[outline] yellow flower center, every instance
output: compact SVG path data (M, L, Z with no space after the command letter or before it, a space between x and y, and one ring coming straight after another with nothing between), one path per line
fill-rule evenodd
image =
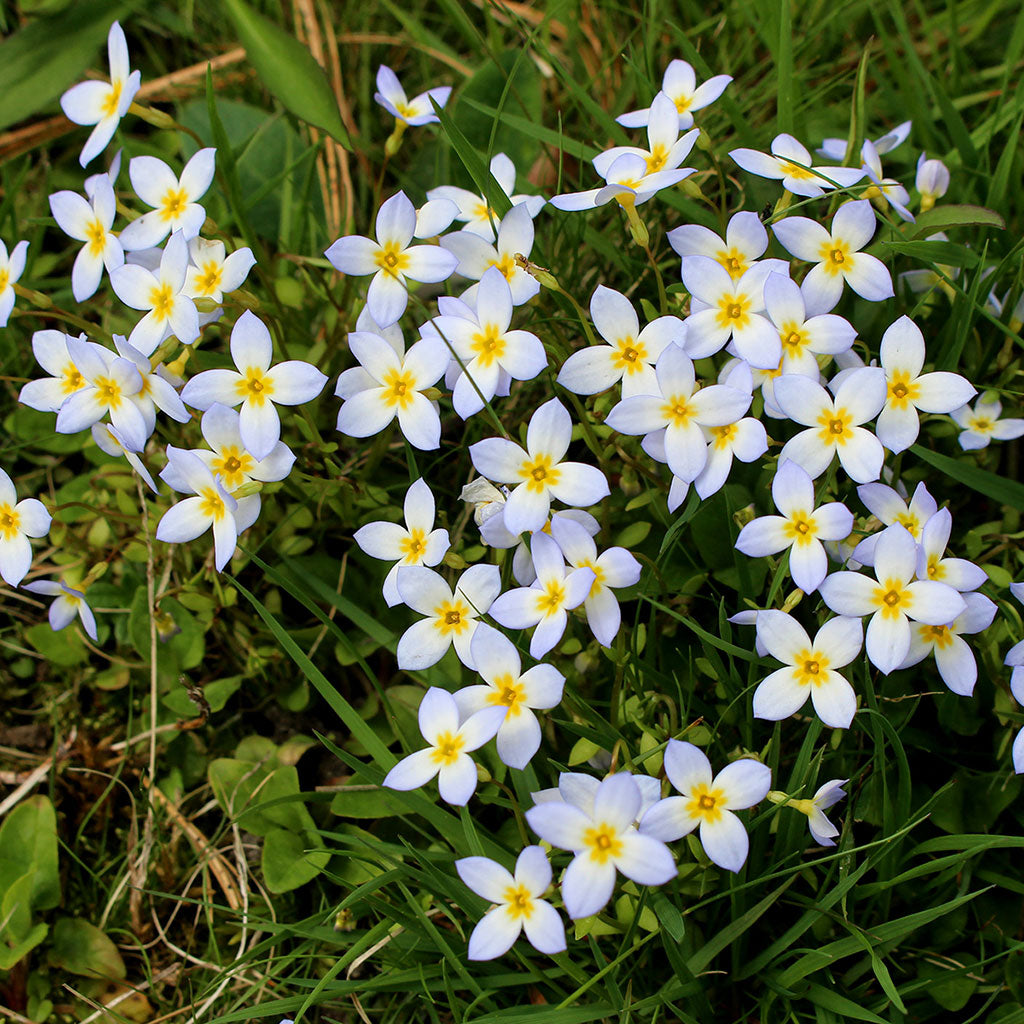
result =
M506 913L514 919L522 918L527 919L534 913L534 901L528 889L524 885L507 888L502 895L506 905Z
M13 506L7 503L2 503L0 506L0 538L6 541L12 541L20 532L20 515Z
M822 429L817 432L822 444L828 446L840 446L846 443L852 436L852 430L848 413L844 409L837 409L834 413L824 410L817 420Z
M384 390L382 398L386 405L390 407L397 406L402 409L408 408L411 404L415 393L415 380L411 371L404 371L390 368L384 375L383 380Z
M953 642L954 635L948 626L944 625L920 626L921 637L924 641L934 643L935 647L944 648L951 646Z
M922 525L917 516L913 512L908 512L897 514L895 522L905 527L911 533L915 540L920 540L921 529Z
M785 323L780 331L780 337L783 347L784 353L792 357L800 357L807 342L807 340L796 323Z
M411 259L395 242L386 242L374 255L374 261L379 268L391 276L396 277L409 266Z
M662 408L662 415L673 425L680 427L685 426L694 412L689 404L687 397L679 396L672 396Z
M0 295L4 292L8 286L9 280L9 271L5 268L0 268Z
M904 409L918 398L920 393L920 385L914 381L908 372L895 372L889 383L889 404L900 409Z
M446 601L434 611L435 620L434 625L443 637L451 634L461 635L468 630L473 616L470 607L457 595L450 601Z
M646 160L646 173L649 174L659 171L664 167L668 157L668 151L665 146L659 143L654 146Z
M505 253L500 255L497 259L492 260L488 263L488 267L493 266L497 267L506 279L510 281L516 270L516 262L513 254L509 253Z
M745 255L734 247L727 250L723 250L718 252L715 258L727 271L733 279L738 279L748 269L748 265Z
M617 339L612 357L613 365L617 371L623 371L628 375L642 372L648 353L647 346L631 337Z
M183 188L168 189L161 201L160 210L161 219L167 221L174 221L182 215L188 203L188 196Z
M99 377L95 380L94 385L97 390L99 400L107 405L107 407L114 410L118 409L122 399L121 391L119 383L114 379L106 377Z
M494 325L487 325L482 332L474 335L471 342L471 349L477 354L482 366L488 366L496 360L500 360L506 350L506 342L504 337Z
M474 217L489 223L492 218L496 221L501 219L496 212L483 202L477 204L474 210Z
M780 168L785 175L796 180L806 180L817 179L819 176L809 169L791 161L786 159L779 159Z
M730 424L710 428L713 439L713 446L720 449L726 449L734 439L737 432L737 424Z
M849 245L840 239L833 239L823 244L820 250L820 257L826 273L832 275L851 272L854 267L854 257Z
M118 80L111 82L111 87L101 102L100 107L102 114L104 118L114 116L117 114L119 107L122 90L122 82Z
M721 805L725 798L725 792L721 789L711 789L710 785L702 783L695 787L690 799L686 805L686 811L692 816L712 824L716 823L722 816L723 809Z
M419 564L426 550L425 532L419 528L414 528L409 531L408 536L401 539L399 546L405 564Z
M589 568L594 572L595 578L588 593L588 598L596 596L601 590L604 585L605 574L605 570L595 562L588 559L581 561L579 568Z
M798 685L805 686L821 686L827 681L828 675L827 670L830 662L828 658L818 651L805 650L800 652L795 660L795 669Z
M881 614L884 619L896 619L905 613L904 605L911 601L911 594L900 581L893 579L887 579L884 585L873 590L873 598Z
M558 612L562 607L566 598L566 593L563 583L558 580L551 580L541 592L536 596L536 607L546 617Z
M941 565L939 557L936 555L929 556L927 567L927 575L930 580L941 581L946 575L946 571L945 567Z
M102 223L98 218L94 218L88 225L85 230L86 239L89 255L95 258L101 256L105 248L106 231Z
M814 540L817 532L812 519L803 511L799 511L791 516L785 523L783 527L788 539L798 546L806 546Z
M65 395L71 394L82 388L84 384L84 379L78 369L72 363L68 363L62 371L62 390Z
M209 517L216 521L222 519L226 513L225 505L221 497L214 488L206 488L199 492L199 497L201 498L200 509L201 514Z
M465 742L462 736L448 732L443 732L438 737L431 755L432 761L443 766L450 766L456 761Z
M969 428L979 433L990 433L994 428L994 421L988 417L977 417L969 422Z
M209 296L219 290L223 276L223 266L215 261L210 261L204 264L202 271L196 278L196 290L202 295Z
M748 296L744 294L731 296L727 295L720 300L716 320L720 327L731 329L742 329L750 323L750 314L751 302Z
M409 118L417 116L417 109L408 103L399 103L394 105L396 110L403 118Z
M174 293L170 284L163 283L150 290L149 299L154 317L159 322L168 319L174 307Z
M529 458L523 461L518 470L520 476L525 482L527 490L536 493L540 493L558 484L561 473L548 454L542 453L531 460Z
M225 446L216 458L212 460L211 468L214 473L220 475L227 490L232 491L244 483L246 475L256 463L253 457L237 446Z
M686 112L690 108L692 101L692 97L688 95L680 94L674 100L677 112L681 114Z
M263 371L255 367L250 366L245 371L242 379L236 382L236 391L241 398L257 406L262 406L265 400L273 394L273 384Z
M623 844L614 827L602 822L600 825L586 829L583 838L585 847L589 852L590 858L600 864L604 864L611 858L619 856L623 849Z
M492 683L493 689L488 696L490 704L504 706L508 709L507 717L512 717L520 713L520 704L525 698L525 688L509 674L505 674L496 678Z

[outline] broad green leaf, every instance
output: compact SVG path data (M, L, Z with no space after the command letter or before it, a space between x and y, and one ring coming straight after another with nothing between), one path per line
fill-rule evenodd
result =
M328 863L330 856L327 851L311 849L316 846L315 837L310 833L301 835L284 828L276 828L267 833L262 851L261 864L266 884L270 891L278 894L293 890L315 878Z
M399 815L406 810L399 801L389 798L389 794L380 787L371 785L350 785L342 788L334 794L330 807L332 813L343 817L361 819L374 819Z
M61 968L79 976L112 979L122 979L126 977L126 969L118 949L107 935L92 923L81 918L60 918L55 925L49 955L50 966Z
M965 246L950 242L936 241L911 241L909 242L882 242L884 247L894 252L909 256L922 261L941 265L972 268L978 265L979 255Z
M351 144L330 85L323 70L306 47L276 24L254 10L241 0L224 0L224 6L235 27L247 55L266 87L284 107L301 120L325 131L348 150Z
M75 3L69 10L34 22L0 42L0 131L42 110L73 84L92 66L106 68L105 43L111 22L119 18L130 5L126 0L92 0L88 3ZM83 145L90 129L81 128Z
M27 867L33 867L28 908L36 910L48 910L60 905L61 887L58 869L58 852L56 814L49 798L39 795L30 797L20 803L9 813L0 826L0 896L10 890L18 879L23 879Z
M993 227L1001 230L1005 228L1004 218L997 212L981 206L963 204L938 206L917 215L916 222L912 229L911 239L919 239L940 232L960 227Z

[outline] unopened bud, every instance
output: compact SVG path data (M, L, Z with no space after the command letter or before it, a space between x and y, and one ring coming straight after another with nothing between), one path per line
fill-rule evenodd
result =
M238 500L261 492L263 486L262 482L255 480L251 480L244 483L234 491L231 496Z
M136 103L132 103L129 109L131 113L148 123L159 129L166 130L177 130L179 126L173 116L163 111Z
M385 153L387 157L392 157L397 153L401 146L403 137L406 127L406 122L400 119L396 119L395 129L385 142Z
M536 280L544 287L556 291L562 291L561 287L555 278L548 269L533 263L521 253L515 253L514 258L517 266Z

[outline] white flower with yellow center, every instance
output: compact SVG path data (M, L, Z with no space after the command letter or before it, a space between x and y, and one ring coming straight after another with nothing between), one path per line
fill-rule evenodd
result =
M218 369L203 371L188 381L181 394L182 401L196 408L207 411L215 402L228 407L240 406L240 432L247 451L259 461L270 455L280 438L280 420L276 405L294 406L313 400L322 390L328 378L312 365L301 360L287 360L272 367L273 345L269 330L251 311L247 310L237 320L231 333L230 350L236 370Z
M950 171L943 162L937 159L927 159L923 151L917 161L916 170L915 187L920 195L920 210L924 212L932 208L937 200L946 194L950 183Z
M831 314L824 314L808 317L806 312L808 304L804 290L787 276L771 273L765 282L764 297L767 314L779 335L782 354L778 369L779 374L799 374L817 381L820 375L819 363L816 357L821 355L834 356L850 350L857 335L855 328L844 318Z
M448 531L443 529L434 529L435 513L435 501L429 487L423 479L418 479L409 487L404 500L405 525L382 521L367 523L356 531L353 538L363 551L375 558L394 562L384 581L383 594L389 608L402 602L397 586L397 573L402 566L435 566L442 560L450 545Z
M989 598L977 593L964 593L966 610L946 625L931 625L916 623L912 626L910 649L900 668L907 668L922 662L930 653L934 655L939 674L950 691L961 696L971 696L977 679L977 665L973 652L961 635L979 633L990 627L998 608Z
M16 587L31 568L32 554L29 537L44 537L50 529L51 517L41 502L33 497L18 501L15 487L7 473L0 468L0 576L9 586Z
M335 393L344 400L337 419L337 429L350 436L365 437L378 433L397 417L401 431L414 447L425 450L439 447L441 430L439 413L435 404L421 392L433 386L443 375L450 359L448 348L440 338L426 337L412 345L402 356L381 336L367 331L356 331L348 335L349 347L361 364L340 374Z
M933 580L944 583L961 592L976 590L989 580L985 569L963 558L943 557L952 527L952 515L947 507L934 513L925 523L918 538L918 552L917 575L919 579Z
M916 542L921 542L924 525L938 512L938 505L922 481L917 486L908 503L895 489L880 483L865 484L857 488L858 498L879 522L886 527L897 523L908 530ZM878 532L863 539L853 551L853 558L861 564L871 566L873 562L875 545L882 534Z
M674 59L667 66L663 76L662 91L673 103L677 112L680 130L688 128L694 124L693 111L705 108L720 96L733 78L728 75L714 76L698 86L693 67L684 60ZM652 107L628 112L618 116L615 121L627 128L646 127L652 114Z
M155 427L157 409L181 424L189 422L190 416L175 388L163 374L166 370L162 363L155 368L151 366L151 361L126 341L123 336L114 333L113 338L118 355L133 362L140 373L142 384L141 389L130 397L142 413L146 426L147 437L151 435Z
M86 633L95 643L97 639L97 629L95 617L85 598L84 592L68 586L62 582L53 580L40 580L24 584L23 589L41 595L54 597L48 612L48 619L52 629L57 632L67 627L78 616Z
M86 243L80 250L74 262L71 278L73 297L80 303L94 294L99 285L104 267L109 272L124 264L124 253L120 241L110 230L116 215L116 200L109 176L102 174L94 177L90 196L87 200L73 191L59 191L49 196L50 209L59 227L73 239Z
M243 247L227 255L223 241L195 237L188 242L190 264L187 269L183 294L192 299L207 298L218 304L222 302L224 294L232 292L241 287L256 260L249 247Z
M447 344L457 360L458 374L453 387L452 402L455 410L464 420L478 412L500 392L507 393L509 380L530 380L547 368L547 355L538 336L526 331L509 329L513 311L512 291L503 275L496 267L487 269L481 277L475 296L475 309L463 304L460 311L467 315L444 315L434 318L421 327L421 333L435 334Z
M747 857L749 841L745 827L734 811L748 808L764 799L770 787L771 770L752 758L742 758L731 763L713 777L710 761L700 749L688 742L670 739L664 754L664 773L681 796L671 796L658 802L646 812L640 822L640 833L667 842L674 841L698 829L700 841L708 857L721 868L735 872L740 870Z
M863 193L862 197L873 201L882 209L889 205L903 221L912 223L916 220L913 215L907 208L910 198L908 191L897 180L884 177L879 152L871 140L864 140L861 153L862 167L871 184Z
M667 232L667 239L674 250L682 257L699 255L716 260L735 281L741 278L763 255L769 245L769 236L759 217L754 212L744 211L733 215L727 225L724 240L705 226L692 224L680 226ZM771 259L765 261L775 273L788 274L788 265L784 260Z
M567 563L575 569L586 568L592 570L595 578L584 600L584 608L588 624L599 643L606 647L611 646L621 624L621 611L613 590L632 586L638 582L641 574L641 565L633 555L622 547L608 548L599 555L593 538L585 527L564 516L552 517L551 533Z
M903 452L916 441L920 429L918 412L941 414L951 413L968 403L978 392L962 375L941 371L921 373L925 359L925 343L920 329L906 316L902 316L885 331L880 344L879 361L886 374L887 386L886 404L878 418L876 432L880 441L893 453Z
M68 396L59 408L55 429L61 433L76 433L92 426L109 413L110 420L130 449L137 452L144 448L149 433L144 415L132 399L142 389L142 377L133 360L115 356L107 350L76 338L66 337L68 355L81 374L84 382L83 386Z
M822 541L837 541L846 538L853 528L853 514L840 502L830 502L816 508L813 482L808 474L797 463L787 460L780 463L772 482L772 496L776 507L783 515L762 516L749 522L742 528L735 544L738 550L751 557L772 555L788 549L790 574L798 587L806 593L814 592L828 573L828 560Z
M428 200L446 199L456 204L458 212L455 219L465 222L464 231L478 235L489 243L495 240L495 226L499 224L501 218L485 199L465 189L453 186L440 186L427 191ZM543 197L524 194L513 194L517 168L505 153L498 153L492 157L489 166L490 172L513 207L524 203L531 218L535 218L545 204Z
M212 527L214 540L215 568L221 571L233 555L239 530L236 518L239 502L229 494L220 481L194 452L167 446L168 467L159 475L175 489L193 495L172 506L162 517L157 526L156 538L167 543L184 543L195 539Z
M539 845L525 847L518 856L513 874L493 860L480 856L463 858L455 862L456 871L468 888L494 905L478 923L470 937L467 956L469 960L480 961L494 959L508 951L524 930L531 945L540 952L552 955L566 950L564 926L553 906L542 898L551 884L552 872L546 853Z
M490 480L516 485L508 496L504 508L504 526L513 534L542 529L547 520L552 498L571 506L584 507L596 504L609 494L607 479L599 469L582 463L562 462L571 440L572 424L568 411L557 399L550 399L533 413L527 431L527 449L505 438L487 438L470 446L470 456L477 471Z
M125 35L118 22L114 20L108 33L108 56L110 71L110 82L91 80L75 85L61 96L60 105L67 118L78 125L95 125L80 155L80 163L83 168L104 149L114 134L121 119L128 110L141 84L141 72L131 71Z
M660 190L674 185L695 173L695 168L681 168L654 170L649 169L648 157L631 152L620 154L603 173L606 183L600 187L579 192L556 195L550 201L550 205L563 211L577 211L593 209L614 200L629 214L632 209L647 202ZM689 150L695 142L700 131L695 129L680 140Z
M861 251L869 242L876 229L876 216L868 199L844 203L835 213L830 230L810 218L791 216L773 224L773 231L783 246L797 258L813 264L804 279L805 295L809 312L815 314L827 312L835 306L842 294L844 281L856 293L871 302L880 302L894 295L892 279L886 266L877 258Z
M673 343L681 346L685 339L686 329L683 321L674 316L663 316L652 321L641 330L636 312L631 302L621 293L599 284L590 302L591 317L598 333L608 344L588 346L571 354L558 373L557 383L575 394L590 395L601 392L621 381L623 398L652 393L658 388L654 366L666 346Z
M460 661L470 669L476 669L470 646L479 625L478 617L487 613L501 590L500 574L498 566L480 563L469 567L462 574L453 592L440 574L423 566L399 566L396 578L398 592L402 601L414 611L426 617L408 628L398 642L396 654L399 667L408 670L419 670L434 665L453 645Z
M517 588L500 595L490 608L490 614L498 623L511 629L536 628L531 639L530 655L539 659L556 645L564 633L568 620L568 612L584 602L597 578L596 572L590 567L567 568L560 548L554 538L537 531L531 539L531 550L536 578L530 586Z
M185 166L179 179L165 162L153 156L134 157L129 164L129 177L136 194L152 210L128 224L118 237L125 251L144 250L157 245L169 234L180 232L186 241L198 236L206 217L205 209L198 202L210 187L214 176L216 148L205 148L196 152Z
M830 847L835 845L835 837L839 835L839 830L828 818L824 812L848 794L841 788L848 783L849 779L834 779L828 781L818 788L812 798L802 799L788 798L784 792L769 792L768 799L775 803L779 803L799 811L807 816L809 830L814 840L821 846Z
M796 713L810 697L816 714L823 723L831 728L848 728L856 711L856 696L850 684L837 669L847 666L860 652L863 642L863 629L860 619L840 616L825 622L812 642L806 631L790 614L777 610L763 610L756 614L757 639L765 651L785 665L760 682L753 696L753 716L771 721L779 721Z
M861 180L865 174L862 169L826 166L812 166L812 157L808 150L792 136L784 133L774 137L770 147L770 154L746 148L732 150L729 155L742 169L759 176L782 181L784 187L788 192L805 197L817 197L836 187L849 187Z
M642 793L635 779L628 773L620 772L606 778L597 786L589 813L573 803L557 800L540 802L526 812L526 819L532 830L553 846L572 851L575 856L563 875L561 891L566 911L572 919L584 918L599 912L611 899L617 870L639 885L661 885L675 878L677 871L671 852L660 839L638 832L634 824L641 811Z
M34 332L32 339L33 354L40 366L52 376L27 383L23 386L18 399L21 403L39 411L57 412L66 398L85 387L86 380L68 352L67 341L70 336L59 330L46 329ZM88 341L83 333L78 338L101 356L107 351L97 344Z
M886 384L883 370L872 367L865 367L846 374L833 397L816 382L796 374L787 374L776 379L773 392L776 402L788 418L808 428L787 441L779 456L780 462L788 458L801 465L813 480L823 474L836 455L851 478L860 483L878 480L884 457L882 445L872 433L861 425L875 417L884 405Z
M451 87L437 87L426 91L411 99L407 98L406 94L397 76L391 68L381 64L376 77L377 91L374 96L375 101L389 112L398 121L410 126L420 126L438 121L431 102L432 98L439 106L444 107L451 93Z
M15 304L15 296L14 285L20 278L24 270L29 242L24 240L17 243L9 255L5 243L0 239L0 328L5 327Z
M751 393L726 385L714 385L698 389L692 360L678 346L670 345L663 352L657 363L656 376L660 394L635 396L619 402L606 417L606 424L623 434L655 436L644 440L645 449L651 454L651 443L663 448L666 460L673 473L685 482L693 482L706 467L709 447L703 430L734 423L749 409Z
M1024 435L1024 419L1009 418L1001 420L1002 404L997 398L984 395L973 406L966 405L949 413L953 420L962 428L957 440L963 450L975 450L987 447L991 440L1011 440Z
M460 723L458 708L451 694L437 687L431 687L422 699L418 711L418 721L421 734L428 744L427 748L417 751L398 762L388 773L382 783L384 787L404 791L420 788L437 775L440 797L450 804L460 806L467 803L475 791L478 779L477 768L470 754L494 737L506 713L506 707L494 705L484 708Z
M476 630L471 644L472 654L476 669L487 685L472 685L453 694L463 720L484 707L498 705L507 708L507 713L497 733L496 744L498 754L502 762L512 768L524 769L536 753L541 741L541 727L533 710L549 710L561 702L565 677L551 665L536 665L523 673L520 657L513 643L495 629L485 628Z
M351 276L373 275L367 293L367 307L372 317L382 329L394 324L404 314L408 301L408 282L435 283L446 280L456 268L457 260L447 251L436 245L411 245L416 229L416 210L404 192L400 191L381 204L375 223L375 240L361 236L345 236L335 241L326 251L325 256L337 270Z
M915 580L917 561L917 546L911 534L899 524L887 528L880 536L875 549L874 567L875 579L859 573L847 571L837 572L826 578L819 589L822 598L831 610L842 616L871 616L866 632L866 650L870 661L886 675L899 667L910 652L912 627L911 621L931 626L947 625L965 611L966 605L961 595L951 587L941 582Z
M513 305L522 305L537 294L540 288L539 282L524 269L517 260L517 255L529 259L534 244L535 233L530 204L523 202L511 208L498 225L496 238L493 244L477 234L464 230L450 233L440 239L439 244L457 259L455 274L478 282L489 268L498 267L510 287ZM464 302L472 306L476 303L477 286L473 285L461 295Z
M597 173L604 177L618 158L626 153L643 158L645 176L658 172L675 170L691 150L699 135L699 130L694 130L679 139L680 119L674 103L664 92L659 92L650 106L647 126L649 149L627 146L616 146L602 152L594 158L593 164Z
M681 279L692 295L691 314L685 321L687 330L685 344L686 353L693 359L705 358L718 352L731 340L736 354L753 367L772 369L778 366L782 355L782 347L778 331L765 316L764 285L773 268L766 262L755 264L736 280L717 260L700 255L683 257Z
M152 271L134 263L128 263L113 270L110 275L112 288L120 300L130 307L146 313L129 334L129 343L145 356L150 356L165 339L174 336L185 345L192 344L199 336L199 323L198 312L192 299L183 293L188 265L187 242L181 234L176 232L167 243L161 255L158 267Z

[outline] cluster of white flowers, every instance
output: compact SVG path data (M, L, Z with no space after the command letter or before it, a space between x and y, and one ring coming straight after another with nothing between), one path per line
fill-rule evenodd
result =
M766 418L788 434L775 463L770 495L778 513L751 518L735 543L749 557L783 556L796 589L779 609L745 610L734 619L755 624L757 651L783 663L753 691L753 715L773 722L794 715L808 700L824 725L845 730L857 714L857 694L840 671L862 652L882 674L916 664L933 652L940 675L953 693L971 694L978 670L964 637L988 628L997 606L978 591L988 576L973 563L944 555L953 522L922 485L908 504L899 488L882 484L888 456L908 451L921 431L920 414L953 416L965 449L1024 433L1024 420L999 420L1000 409L958 374L930 370L923 333L905 316L882 333L875 366L853 353L856 326L833 311L848 291L873 304L895 296L889 269L867 250L878 229L876 207L912 220L910 193L882 172L880 157L906 138L910 124L863 146L856 167L843 166L846 144L826 139L821 166L797 139L780 134L766 153L741 148L730 155L741 169L781 182L791 196L844 196L829 223L787 214L789 194L779 204L769 232L756 214L737 212L722 236L688 224L667 232L690 304L643 325L628 296L598 284L589 303L599 343L580 348L557 367L557 385L579 397L618 390L601 404L605 430L640 439L639 449L670 470L665 490L674 511L691 493L704 500L724 487L736 459L752 464L770 451ZM282 441L278 407L312 402L328 381L316 367L299 360L276 362L270 329L247 308L233 320L227 365L183 378L188 357L255 263L251 251L200 237L217 154L201 148L179 174L155 157L135 157L128 166L132 190L149 210L115 232L117 166L50 200L58 226L83 245L72 270L72 293L81 301L97 291L105 268L120 302L143 315L114 348L56 331L37 331L32 350L49 377L24 386L21 402L56 414L57 432L90 431L104 452L124 455L149 488L158 489L143 461L160 413L186 424L198 409L206 448L166 447L161 479L186 497L162 513L155 536L170 543L186 543L212 527L215 567L222 570L260 510L260 487L286 478L296 458ZM473 754L494 738L499 759L512 770L525 769L542 744L541 713L561 703L566 676L543 661L524 670L518 649L499 628L531 631L528 654L538 662L558 647L576 609L600 645L611 647L622 625L617 591L639 583L642 564L620 545L598 549L599 522L589 511L610 496L611 483L603 469L568 458L574 424L565 404L553 397L533 410L520 445L503 432L468 446L478 478L464 489L485 544L496 551L514 549L508 590L494 560L468 566L452 587L438 571L451 542L426 481L418 478L404 496L405 525L371 521L354 538L367 555L392 563L383 583L383 599L419 615L397 643L398 668L414 672L436 664L450 649L481 680L458 691L428 688L417 713L425 746L392 766L383 785L404 791L437 781L442 800L465 806L479 783ZM545 278L528 262L543 198L515 193L516 167L499 153L489 167L512 209L501 218L486 198L449 185L432 189L420 210L400 191L377 210L373 238L351 235L335 240L325 255L341 274L368 278L365 307L347 341L356 362L337 379L338 431L356 439L376 435L394 421L411 446L428 452L441 446L443 383L461 420L485 414L500 427L493 403L550 369L542 338L512 326L517 310L537 295ZM766 799L807 814L813 838L829 846L838 832L823 813L841 797L846 780L831 780L806 800L771 791L770 769L745 751L716 774L698 746L670 737L663 750L668 796L658 779L622 769L602 778L562 772L557 789L535 792L525 820L543 842L573 855L561 879L561 900L570 919L588 917L608 905L618 872L639 885L664 885L678 873L669 844L695 831L711 863L739 872L749 852L746 827L736 814ZM651 238L636 208L696 172L682 165L700 137L691 113L709 105L731 81L720 75L699 86L688 63L673 60L650 107L620 116L622 125L646 128L646 146L612 148L592 161L603 186L552 198L555 209L582 211L616 200L641 246ZM494 904L469 939L471 959L501 956L522 932L543 953L565 949L564 925L545 896L554 874L542 847L530 845L511 870L479 856L455 865L466 885ZM83 166L108 143L138 86L118 24L110 31L111 82L76 85L62 101L71 119L96 126L82 155ZM51 516L34 497L18 501L11 479L0 469L0 576L16 587L32 566L29 539L47 534ZM433 89L409 101L393 71L380 68L377 100L396 120L385 151L393 156L407 127L434 122L450 90ZM49 619L59 629L79 614L90 637L97 629L81 588L41 580L28 588L56 597ZM0 326L9 315L28 244L0 250ZM948 171L922 156L916 186L924 210L946 191ZM856 483L859 500L884 528L869 534L835 493L840 472ZM815 592L832 613L812 637L789 611ZM459 296L437 297L435 313L413 286L469 281ZM1024 704L1024 648L1009 653L1014 697ZM419 338L407 348L400 319L412 309ZM773 237L792 259L765 257ZM1017 737L1013 763L1024 772L1024 739Z

